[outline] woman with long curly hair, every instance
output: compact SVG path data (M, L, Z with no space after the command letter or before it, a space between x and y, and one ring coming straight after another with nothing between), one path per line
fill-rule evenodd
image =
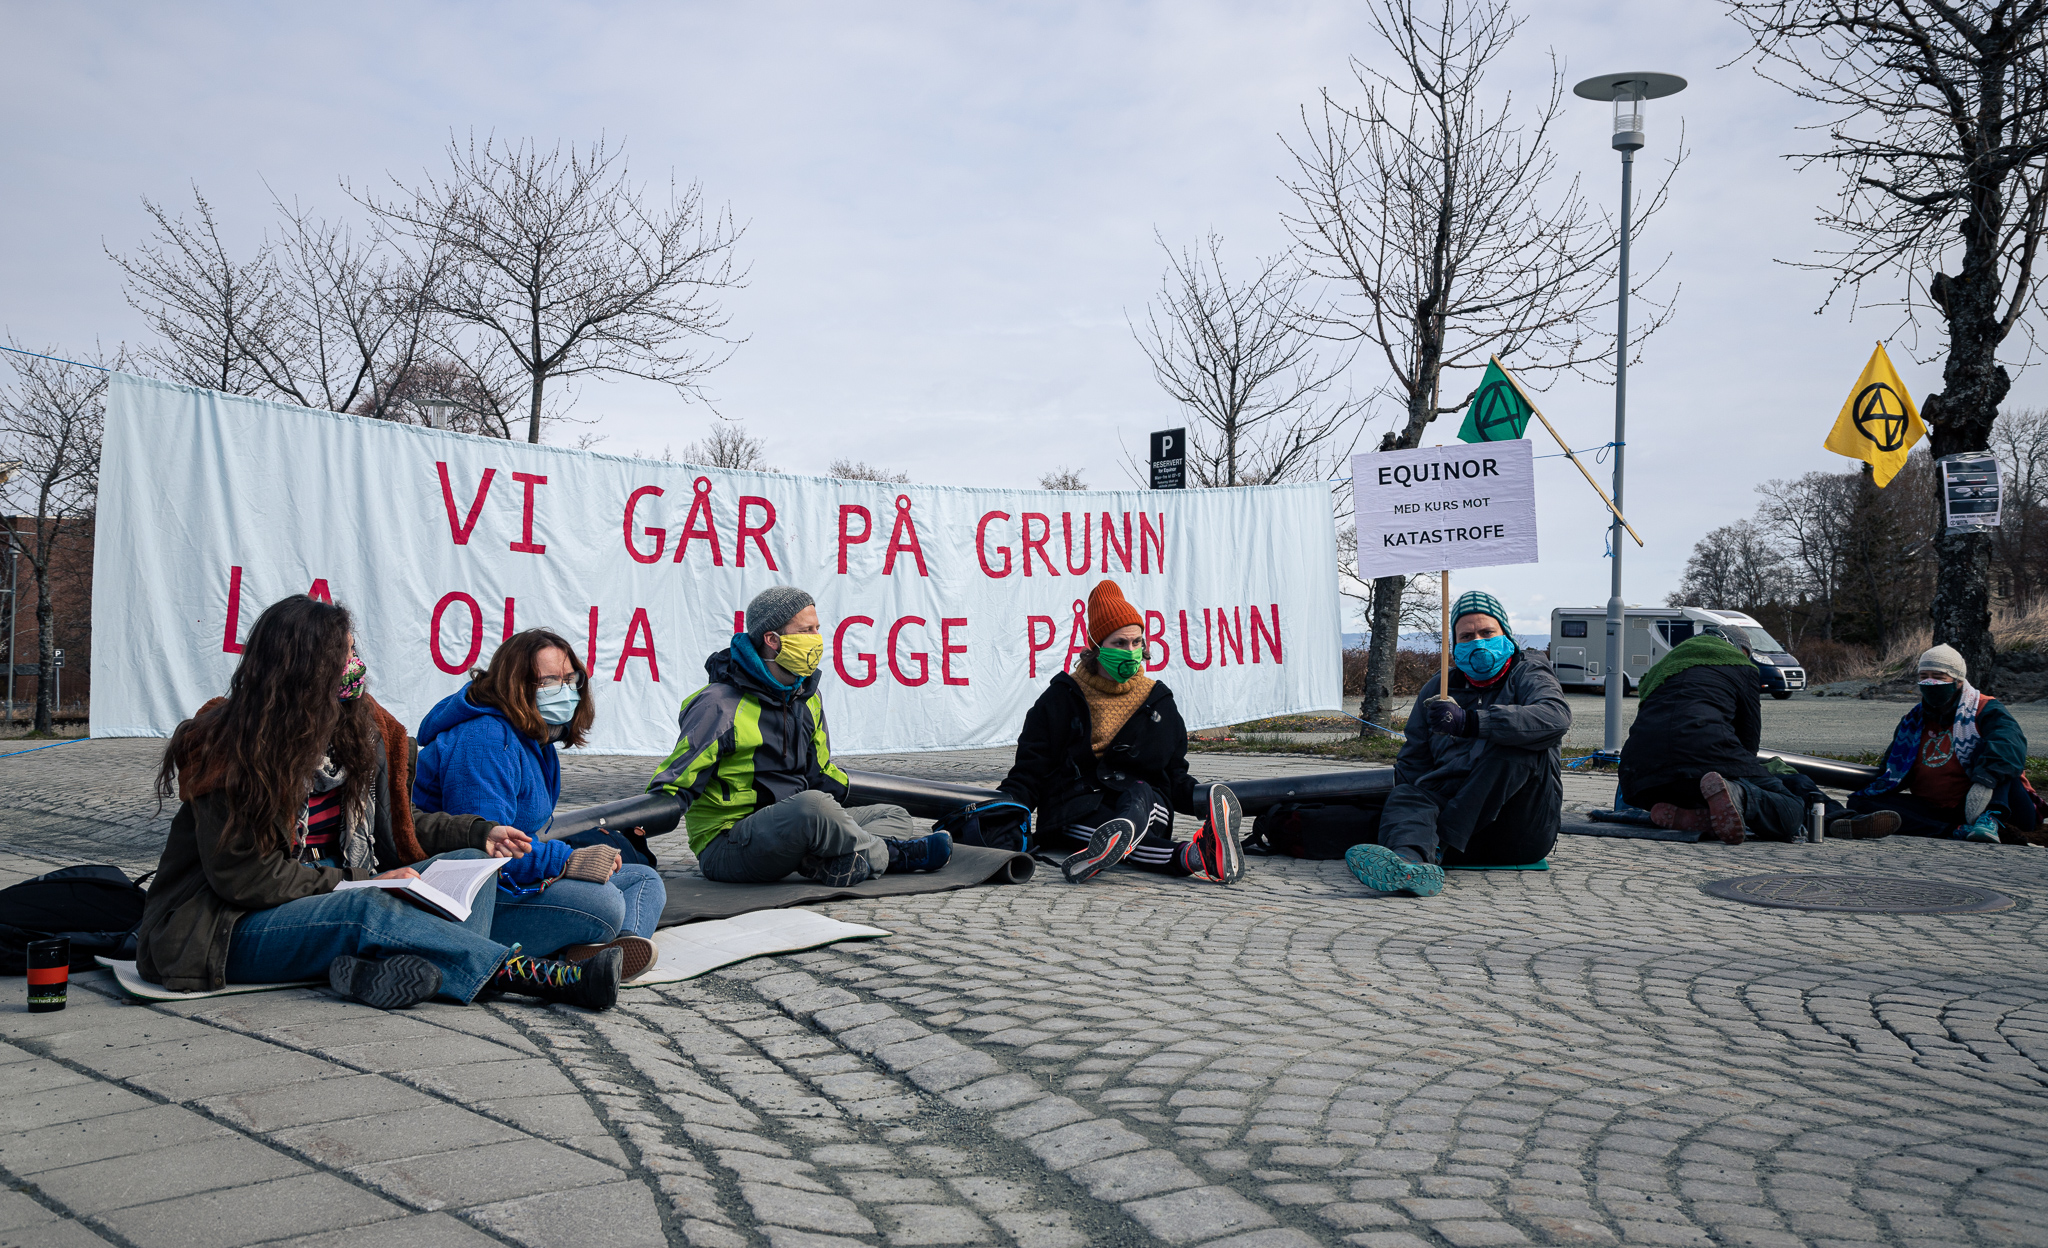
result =
M138 969L145 978L177 991L213 991L232 983L278 982L326 977L338 993L383 1008L404 1008L437 995L462 1004L491 989L604 1009L615 1001L621 957L614 951L580 964L537 961L490 939L494 891L483 890L461 923L424 911L383 888L336 890L343 881L414 877L394 842L386 751L364 696L368 673L355 651L350 614L344 608L297 594L267 608L252 628L227 696L180 725L169 742L156 783L160 799L180 799L138 929ZM448 857L480 857L481 851L466 848Z
M617 834L585 833L569 841L533 840L550 824L562 788L558 746L582 746L596 715L587 671L567 639L548 629L530 629L506 639L466 686L445 698L426 716L419 729L420 752L411 801L424 818L436 812L480 817L497 825L490 833L489 851L512 857L501 870L493 938L539 954L582 959L607 946L621 950L628 980L647 970L657 958L652 938L665 903L665 886L651 865L623 864L620 846L633 843Z

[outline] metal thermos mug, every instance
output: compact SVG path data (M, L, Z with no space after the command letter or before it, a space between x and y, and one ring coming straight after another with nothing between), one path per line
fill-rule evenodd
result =
M1824 829L1826 808L1823 803L1815 803L1810 806L1808 837L1809 842L1816 844L1823 842L1825 835Z
M26 947L26 970L29 1012L51 1012L64 1009L67 1002L68 975L72 943L65 936L51 939L29 942Z

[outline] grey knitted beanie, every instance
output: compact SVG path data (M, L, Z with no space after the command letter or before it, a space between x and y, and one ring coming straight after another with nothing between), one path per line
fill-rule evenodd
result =
M1935 646L1922 653L1918 662L1919 672L1934 671L1944 673L1960 684L1967 679L1967 665L1959 652L1950 646L1944 644Z
M816 602L810 594L792 586L773 586L759 593L748 605L745 615L746 633L749 639L758 646L766 632L773 631L779 632L799 613L807 607L814 606Z

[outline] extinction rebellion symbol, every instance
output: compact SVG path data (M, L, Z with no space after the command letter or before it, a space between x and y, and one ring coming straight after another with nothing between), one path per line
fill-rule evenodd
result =
M1883 452L1896 452L1904 447L1907 429L1907 419L1904 400L1885 382L1874 382L1859 392L1853 404L1853 420L1858 432Z
M1483 441L1501 441L1519 438L1530 413L1511 383L1501 379L1485 385L1476 397L1474 410L1476 428Z

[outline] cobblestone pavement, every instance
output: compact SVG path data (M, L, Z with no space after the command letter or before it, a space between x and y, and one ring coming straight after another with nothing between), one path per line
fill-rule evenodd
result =
M726 1246L1210 1244L1238 1248L1576 1243L1786 1245L2048 1244L2048 961L2041 955L2048 851L1924 842L1728 847L1564 837L1547 873L1457 873L1438 899L1369 895L1335 863L1257 860L1234 888L1119 871L1077 888L1046 871L1033 884L828 905L829 914L890 929L890 938L745 963L689 983L634 991L609 1015L508 1003L379 1014L311 990L150 1007L116 998L101 974L74 979L70 1009L45 1016L0 1006L0 1244L678 1244ZM0 883L70 860L150 865L162 824L143 792L155 744L108 740L0 761ZM1699 881L1777 868L1941 877L2000 887L2020 904L1992 916L1863 916L1763 910L1702 896ZM644 759L583 759L568 765L570 802L618 795L651 765ZM954 780L999 775L1004 751L860 761ZM1325 767L1315 760L1203 756L1206 774L1229 777ZM1611 781L1572 779L1574 801L1590 804Z

